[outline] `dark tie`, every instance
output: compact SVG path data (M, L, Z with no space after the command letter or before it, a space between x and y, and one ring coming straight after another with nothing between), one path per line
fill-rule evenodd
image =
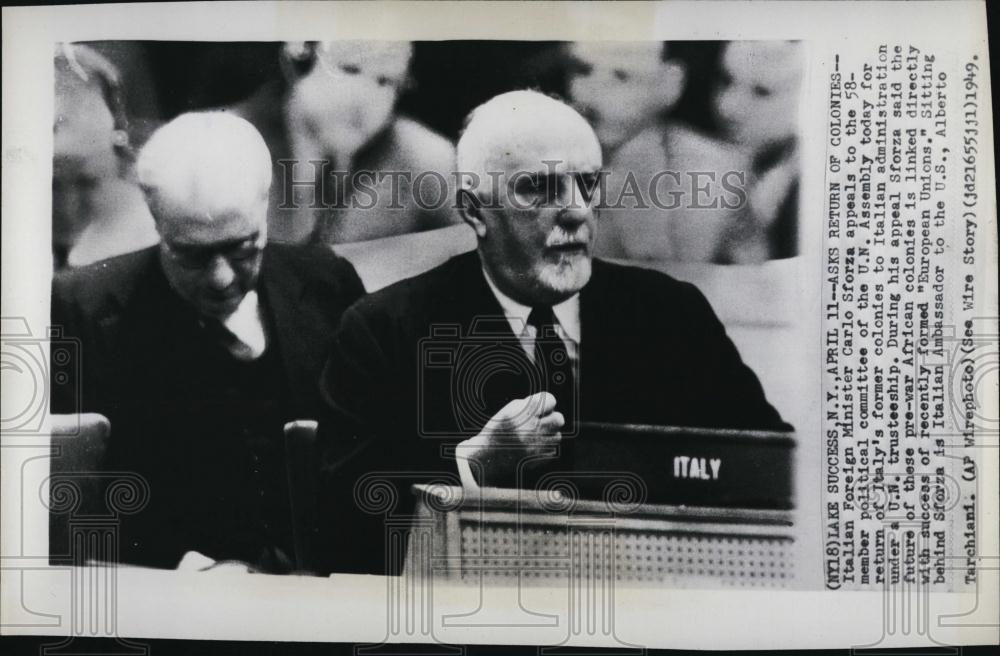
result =
M550 306L540 306L532 309L527 324L536 328L534 351L535 364L539 371L543 389L554 395L557 401L556 410L562 413L566 421L562 431L563 436L572 435L577 418L578 392L571 362L564 343L556 328L557 322Z

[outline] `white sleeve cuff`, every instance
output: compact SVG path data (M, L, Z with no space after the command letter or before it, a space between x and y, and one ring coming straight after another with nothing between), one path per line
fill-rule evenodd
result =
M479 486L473 474L469 456L474 447L463 442L458 445L456 449L456 462L460 479L463 489L472 490L479 489Z

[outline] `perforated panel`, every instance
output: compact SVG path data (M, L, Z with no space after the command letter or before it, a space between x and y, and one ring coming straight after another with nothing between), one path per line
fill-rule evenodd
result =
M719 533L646 531L627 529L595 528L543 528L497 524L483 526L473 522L462 522L461 534L462 577L467 580L485 578L535 579L575 577L606 578L606 572L613 571L615 579L621 581L668 582L674 585L704 585L711 580L711 586L780 588L790 584L793 576L792 540L787 537L760 535L730 535Z

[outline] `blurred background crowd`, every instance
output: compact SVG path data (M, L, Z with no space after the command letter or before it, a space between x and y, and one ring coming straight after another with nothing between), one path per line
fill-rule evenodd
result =
M376 206L362 209L343 201L320 207L303 194L314 193L307 184L286 185L278 160L327 162L333 171L437 171L453 182L454 144L467 112L490 97L510 89L533 88L568 99L590 120L602 144L608 177L596 254L615 259L747 264L796 255L799 164L796 134L803 58L797 42L507 42L503 41L246 43L110 41L60 45L56 50L53 183L53 258L56 268L78 266L154 244L159 238L132 171L135 152L157 126L184 112L211 109L230 110L253 123L265 139L276 165L268 223L269 240L353 244L446 227L462 221L450 203L431 208L415 203L409 189L376 188ZM298 167L291 172L298 183L321 168ZM341 194L360 193L347 184Z

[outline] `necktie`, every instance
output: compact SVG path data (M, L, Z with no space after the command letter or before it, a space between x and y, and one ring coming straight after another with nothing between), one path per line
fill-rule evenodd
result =
M561 337L556 328L557 322L550 306L540 306L532 309L528 319L528 324L537 330L534 345L534 361L541 377L542 389L554 395L557 401L556 410L562 413L566 422L561 432L564 436L573 434L577 411L578 399L578 391L573 371L573 366Z

